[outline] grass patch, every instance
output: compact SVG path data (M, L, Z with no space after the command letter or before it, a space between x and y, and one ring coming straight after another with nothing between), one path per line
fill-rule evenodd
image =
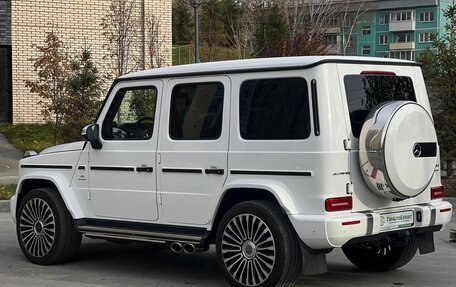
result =
M53 140L54 123L48 123L46 124L17 124L13 125L9 124L0 124L0 133L4 134L8 139L10 143L23 153L28 150L33 150L39 152L46 148L54 145Z
M8 184L10 185L6 185L0 186L0 200L8 200L15 194L16 188L16 184Z

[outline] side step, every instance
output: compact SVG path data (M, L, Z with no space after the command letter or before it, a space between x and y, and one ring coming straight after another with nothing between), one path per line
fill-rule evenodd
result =
M140 223L120 221L105 220L87 219L79 219L76 223L79 232L83 233L87 236L92 237L101 238L129 240L158 243L166 243L178 241L179 242L196 244L200 245L208 232L205 228L186 227L167 225L144 223Z

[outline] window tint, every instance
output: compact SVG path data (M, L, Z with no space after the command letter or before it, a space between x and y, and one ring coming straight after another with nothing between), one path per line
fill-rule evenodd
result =
M153 87L144 88L122 89L118 91L103 122L102 129L102 135L105 140L146 140L151 138L152 136L154 124L157 95L157 89Z
M305 80L301 78L285 78L281 79L268 79L247 81L242 84L240 92L240 131L242 138L256 140L261 139L265 140L280 139L304 139L310 136L310 122L308 92L307 84Z
M176 85L172 91L170 120L170 137L176 140L207 140L220 138L222 125L224 86L220 83L194 83L186 84Z
M399 76L385 76L363 75L348 75L344 77L345 90L348 104L353 135L358 138L360 134L362 126L367 115L375 106L383 102L403 100L416 101L414 89L411 77Z

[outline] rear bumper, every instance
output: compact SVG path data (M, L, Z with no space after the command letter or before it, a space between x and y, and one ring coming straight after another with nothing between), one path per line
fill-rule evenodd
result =
M385 210L378 210L370 212L342 214L312 215L289 215L291 222L302 241L309 247L313 249L325 249L337 247L341 247L349 241L355 238L367 237L385 232L400 230L425 228L435 226L440 226L444 227L451 221L452 207L450 203L443 201L438 201L425 204L407 206ZM413 209L415 216L414 225L411 227L386 231L381 231L381 214L392 212L409 211ZM416 214L421 212L421 222L417 221ZM348 222L355 224L341 225Z

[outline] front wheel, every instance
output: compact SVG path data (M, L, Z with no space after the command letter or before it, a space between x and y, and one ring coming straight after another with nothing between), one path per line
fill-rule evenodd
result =
M56 190L49 188L40 188L31 191L25 195L18 208L16 229L18 241L24 255L32 262L36 264L45 265L55 264L68 261L75 257L79 249L82 236L76 229L73 219L61 199Z
M343 252L350 261L359 268L366 271L387 271L399 268L405 265L415 256L418 246L416 236L413 236L405 242L389 242L385 240L352 245L347 247L343 247Z
M249 201L240 203L231 208L223 217L217 230L216 243L216 251L219 264L223 270L226 277L232 286L292 286L301 269L301 251L297 237L284 214L280 211L276 205L268 201Z

